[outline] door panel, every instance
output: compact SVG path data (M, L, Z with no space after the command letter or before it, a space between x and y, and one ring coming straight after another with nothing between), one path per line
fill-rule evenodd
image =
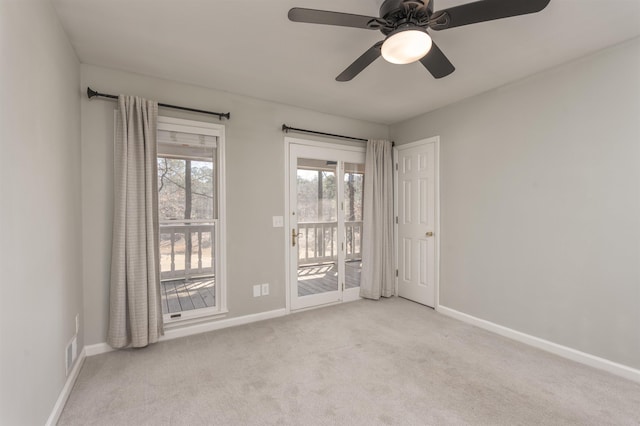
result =
M289 253L290 265L290 290L291 310L300 309L323 304L355 299L359 298L359 285L361 265L362 211L362 194L364 174L364 152L291 144L290 149L289 177L290 235Z
M413 269L412 266L413 262L412 253L412 247L413 241L408 238L403 238L403 246L402 257L404 260L404 268L402 268L402 274L400 274L404 281L412 281L411 274Z
M400 190L398 194L398 225L397 229L399 245L398 250L398 285L399 295L431 307L435 307L435 286L436 272L435 268L436 248L436 174L436 147L434 142L429 142L410 147L398 149L398 162L397 180Z
M412 182L409 180L402 180L403 190L403 197L404 203L403 201L404 208L403 213L403 224L412 224L412 207L411 203L412 199Z

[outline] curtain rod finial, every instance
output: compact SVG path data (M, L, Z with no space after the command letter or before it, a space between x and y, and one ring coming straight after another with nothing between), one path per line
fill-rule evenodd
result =
M87 87L87 95L89 99L90 99L98 95L99 93L93 90L89 87Z

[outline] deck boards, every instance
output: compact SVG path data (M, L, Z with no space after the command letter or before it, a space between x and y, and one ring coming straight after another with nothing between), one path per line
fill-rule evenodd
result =
M337 268L335 264L327 264L323 265L302 266L298 268L298 296L303 296L338 290ZM360 283L361 261L353 261L351 262L346 262L345 275L345 288L350 288L359 287Z
M182 280L163 281L161 285L162 295L162 308L164 314L171 314L191 310L215 306L215 279L210 277L201 279L193 279L188 281Z
M161 282L163 314L170 314L215 306L215 279L211 277L199 279L192 279L188 281L181 279ZM324 265L304 266L298 267L298 295L302 296L338 290L337 269L336 264L326 264ZM345 275L345 285L347 289L360 286L361 261L346 262Z

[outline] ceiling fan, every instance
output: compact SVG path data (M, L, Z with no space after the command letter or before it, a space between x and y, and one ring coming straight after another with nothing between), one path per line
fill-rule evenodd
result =
M438 31L471 24L538 12L542 10L549 4L550 0L482 0L433 12L433 0L385 0L380 7L380 17L374 17L337 12L302 8L292 8L287 15L291 21L298 22L340 26L374 30L380 30L387 38L376 43L357 59L336 78L337 81L350 81L380 56L391 63L404 64L419 61L437 80L450 74L456 69L429 36L428 29Z

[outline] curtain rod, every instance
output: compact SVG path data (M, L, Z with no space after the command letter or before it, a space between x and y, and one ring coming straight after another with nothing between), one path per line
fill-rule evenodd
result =
M307 133L319 135L345 139L365 142L369 140L362 138L358 138L354 137L328 133L302 129L287 126L286 124L282 124L282 131L286 133L290 131L303 133Z
M200 113L219 116L218 117L221 121L223 118L230 119L230 112L224 113L214 112L203 110L185 107L167 104L162 103L158 103L158 106L187 111ZM89 99L96 97L100 97L112 99L118 100L118 96L114 95L100 93L91 89L90 87L87 87L87 95Z
M291 127L284 124L282 126L282 131L286 133L290 131L302 133L307 133L319 135L345 139L357 141L367 142L369 140L367 139L354 137L335 134L316 131L310 130ZM392 141L392 146L395 146L395 142Z

